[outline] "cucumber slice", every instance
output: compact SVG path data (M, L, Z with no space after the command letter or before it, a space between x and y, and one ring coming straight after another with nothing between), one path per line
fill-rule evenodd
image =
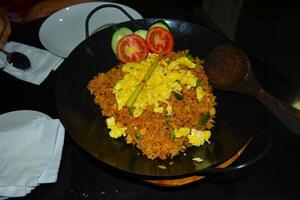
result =
M136 34L140 36L144 39L146 39L147 31L148 30L146 30L141 29L134 32L134 34Z
M152 24L154 25L150 25L152 26L148 29L150 29L154 27L160 27L165 29L169 31L171 29L169 27L164 21L160 20L158 21L154 23Z
M112 37L111 46L113 50L113 51L116 55L116 51L118 43L121 38L125 36L133 33L132 30L128 29L130 28L125 27L121 27L117 29L114 33Z

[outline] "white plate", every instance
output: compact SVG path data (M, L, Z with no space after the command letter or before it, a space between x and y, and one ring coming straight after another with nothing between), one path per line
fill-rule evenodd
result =
M6 113L0 115L0 130L6 129L9 128L18 127L27 124L31 121L39 118L44 117L47 119L51 119L51 117L43 113L37 111L29 110L17 110L19 111L14 111Z
M90 2L88 3L83 3L74 5L63 9L56 12L47 18L44 22L40 28L39 33L39 39L46 49L55 54L62 57L67 57L75 47L85 39L85 22L86 18L91 11L96 7L100 5L107 4L107 2ZM116 8L104 8L99 10L91 17L89 25L90 34L101 28L112 24L128 21L129 19L124 13ZM135 19L142 19L142 16L138 12L131 8L122 4L110 3L111 4L119 5L123 8Z

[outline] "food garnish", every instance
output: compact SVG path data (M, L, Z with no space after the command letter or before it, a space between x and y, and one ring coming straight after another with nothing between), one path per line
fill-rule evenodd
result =
M121 27L117 29L114 33L112 37L112 41L111 43L112 49L115 54L117 53L117 46L121 38L122 38L127 35L129 35L133 33L129 28L125 27Z
M172 34L169 29L166 23L160 21L153 24L148 30L140 29L134 32L130 29L126 27L121 27L116 30L113 35L111 44L113 51L116 55L119 60L123 63L138 62L145 59L148 55L148 53L155 53L159 54L166 55L173 50L173 45L174 41Z
M146 37L147 46L148 46L150 52L160 54L166 55L173 50L174 42L173 36L172 36L171 32L167 30L164 28L158 27L154 27L149 30Z
M123 63L134 62L138 62L145 59L147 57L148 53L148 49L144 39L138 35L134 34L130 34L121 38L117 46L117 58Z
M161 20L157 20L159 21L154 22L149 29L156 27L160 27L165 29L169 31L170 29L168 25L165 21Z
M147 30L141 29L138 30L133 33L136 34L140 36L144 39L146 40Z
M204 127L207 123L210 118L210 112L205 113L203 116L202 115L199 119L199 125L202 127Z

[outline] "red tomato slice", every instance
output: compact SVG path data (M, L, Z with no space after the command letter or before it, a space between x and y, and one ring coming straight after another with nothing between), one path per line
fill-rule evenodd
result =
M117 48L117 56L119 60L123 63L134 62L138 62L145 59L147 57L148 53L146 42L141 36L135 34L132 34L122 37L118 43Z
M147 45L150 52L157 53L161 53L164 55L168 54L169 52L173 50L174 40L172 35L171 32L163 28L159 27L154 27L149 30L148 31L146 38Z

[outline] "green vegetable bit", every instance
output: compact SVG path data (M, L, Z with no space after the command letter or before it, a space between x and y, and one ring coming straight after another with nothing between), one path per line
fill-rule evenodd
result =
M171 120L171 116L166 116L165 119L166 123L169 123Z
M196 87L201 86L201 82L198 78L196 82Z
M174 129L175 128L171 126L166 129L169 131L173 131Z
M173 140L176 138L175 134L173 133L171 134L170 135L170 139Z
M139 133L135 133L135 135L136 139L140 139L141 138L141 134Z
M132 115L134 115L134 111L135 109L136 108L132 107L127 108L129 109L129 113Z
M183 94L178 93L174 92L174 95L177 100L183 100L184 96Z
M206 125L210 118L210 114L208 111L206 114L201 117L200 117L198 122L200 127L204 127Z
M187 57L189 60L193 60L193 56L190 54L188 54Z

